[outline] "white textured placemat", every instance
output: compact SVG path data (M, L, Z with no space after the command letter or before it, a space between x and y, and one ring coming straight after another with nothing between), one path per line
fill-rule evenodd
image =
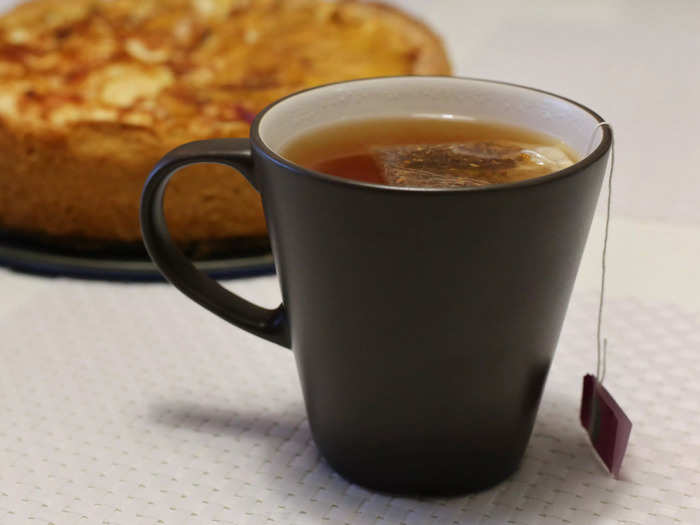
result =
M622 481L611 480L595 459L577 420L581 375L593 369L593 332L596 296L592 293L577 294L571 307L531 441L521 470L510 480L485 493L453 499L407 499L374 493L350 484L332 472L320 457L310 438L292 353L246 334L213 317L165 285L122 285L56 280L34 293L32 299L4 313L0 321L2 371L0 375L0 520L1 524L50 523L155 524L159 523L406 524L625 524L700 523L700 392L697 350L700 346L700 318L677 307L619 299L611 302L608 327L611 343L608 384L635 424ZM237 289L272 304L278 291L274 277L238 282Z

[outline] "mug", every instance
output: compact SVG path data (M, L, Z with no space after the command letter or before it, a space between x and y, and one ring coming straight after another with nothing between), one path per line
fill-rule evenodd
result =
M190 298L239 327L294 351L312 436L325 459L344 477L367 487L397 493L449 494L483 489L501 481L517 469L528 442L597 201L611 145L611 133L597 113L571 100L544 91L506 83L456 77L388 77L342 82L301 91L269 105L253 122L249 139L218 139L188 143L170 152L155 166L144 188L140 213L143 236L148 252L164 276ZM516 125L559 138L581 155L581 160L566 169L534 179L499 185L450 189L390 187L338 178L297 166L280 154L287 142L315 128L346 120L415 115L472 119ZM194 267L169 237L163 211L163 196L169 177L182 167L199 162L226 164L242 173L261 195L282 295L282 305L275 309L264 309L228 291Z

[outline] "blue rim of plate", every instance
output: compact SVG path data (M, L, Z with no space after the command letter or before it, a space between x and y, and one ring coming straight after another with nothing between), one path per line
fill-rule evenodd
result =
M86 279L120 281L164 281L163 277L150 259L136 256L130 257L89 256L67 255L51 251L47 249L30 245L14 243L6 239L0 239L0 265L20 272L52 277L73 277ZM196 261L195 266L212 278L227 279L273 274L275 270L271 252L246 256L241 255Z

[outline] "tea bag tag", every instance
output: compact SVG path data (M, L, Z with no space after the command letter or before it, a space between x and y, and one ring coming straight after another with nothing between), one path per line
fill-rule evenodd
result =
M597 321L597 358L596 375L588 374L584 375L580 413L580 422L589 435L592 446L602 461L613 476L618 477L631 432L632 423L617 402L603 385L606 370L607 340L601 337L605 291L606 262L612 199L612 181L615 157L615 144L612 126L605 121L597 125L591 140L590 151L597 129L602 126L608 126L612 136L611 156L608 178L608 190L602 262L600 298Z
M600 458L613 476L618 477L623 458L627 447L631 431L632 423L618 404L610 394L594 375L586 374L583 379L583 389L580 416L581 423L588 433L593 447Z

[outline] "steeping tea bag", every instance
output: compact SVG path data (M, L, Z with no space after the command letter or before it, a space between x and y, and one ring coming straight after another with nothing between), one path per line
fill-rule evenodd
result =
M423 144L372 147L372 155L382 168L386 183L395 186L445 188L470 187L513 182L543 175L571 166L574 162L564 150L555 146L539 146L508 141L488 142L475 141L459 143Z

